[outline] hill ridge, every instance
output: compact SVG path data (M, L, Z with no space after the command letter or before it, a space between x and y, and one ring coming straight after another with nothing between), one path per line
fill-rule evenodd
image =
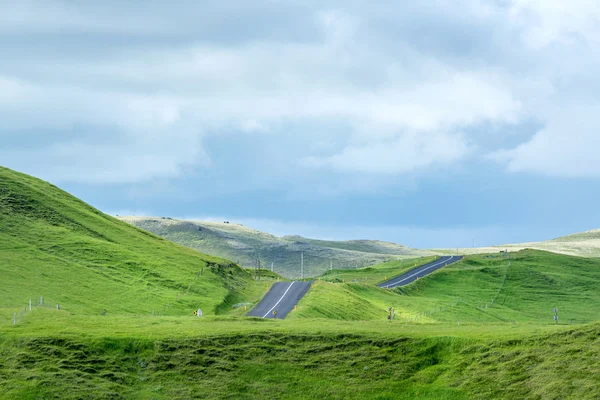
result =
M304 253L305 271L304 276L314 276L322 274L332 266L337 269L352 269L376 264L394 259L420 257L433 254L426 250L418 250L388 242L364 240L332 241L313 239L292 235L280 237L239 224L233 223L186 220L164 217L119 216L121 220L188 247L207 253L234 260L244 267L251 268L255 266L256 260L260 258L262 265L269 267L273 263L275 271L286 277L295 278L300 276L301 253Z

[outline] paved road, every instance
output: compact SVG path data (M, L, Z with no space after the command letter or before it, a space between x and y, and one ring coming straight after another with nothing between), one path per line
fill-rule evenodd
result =
M245 315L264 318L273 318L273 311L277 310L277 319L282 319L286 317L289 312L293 310L294 307L310 288L312 282L306 282L295 281L291 282L278 282L274 284L270 290L256 307Z
M378 285L381 288L393 288L403 286L415 281L417 278L421 278L447 265L455 263L462 259L464 256L444 256L435 261L416 268L406 273Z

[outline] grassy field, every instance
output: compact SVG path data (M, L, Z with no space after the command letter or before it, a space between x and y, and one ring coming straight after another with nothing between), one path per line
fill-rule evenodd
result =
M234 223L195 221L185 221L164 217L119 217L124 221L184 246L232 260L247 268L253 268L259 256L263 266L268 267L273 263L275 272L290 278L300 278L301 253L304 253L304 276L317 276L328 270L332 262L334 269L354 269L375 264L394 259L418 257L433 254L428 251L412 249L396 244L377 241L327 241L308 239L298 236L279 237Z
M0 391L6 399L43 398L126 398L171 399L176 398L235 399L309 399L314 398L343 399L479 399L500 398L597 399L600 388L594 373L600 359L600 325L568 326L490 323L466 324L460 327L448 324L399 324L379 321L286 320L282 321L229 318L91 316L73 315L61 310L36 309L17 327L0 327Z

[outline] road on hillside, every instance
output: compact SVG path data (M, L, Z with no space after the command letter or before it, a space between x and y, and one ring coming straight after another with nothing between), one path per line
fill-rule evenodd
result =
M284 319L287 315L307 292L310 288L312 282L305 282L295 281L291 282L276 282L257 306L245 315L250 316L264 318L274 318L273 311L277 311L276 319Z
M401 275L378 285L381 288L393 288L403 286L413 282L419 278L421 278L443 267L457 262L464 258L462 256L444 256L433 262L423 265Z

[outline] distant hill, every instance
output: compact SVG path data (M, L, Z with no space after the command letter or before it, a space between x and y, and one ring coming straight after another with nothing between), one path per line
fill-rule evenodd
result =
M290 278L300 277L301 261L301 254L304 253L304 276L315 276L323 273L333 265L333 269L351 269L375 264L393 259L431 255L429 251L417 250L391 243L365 240L355 241L329 241L309 239L298 236L279 237L238 224L197 221L188 221L173 219L166 217L119 217L124 221L172 241L202 252L233 260L248 268L254 267L259 257L263 267L270 268L272 263L275 272Z
M227 302L236 297L234 293L254 284L248 272L228 261L191 250L129 225L99 211L52 185L38 179L0 167L0 308L23 307L32 299L37 304L42 296L44 303L55 307L58 303L64 311L97 315L105 309L112 314L150 314L154 311L161 315L187 315L199 307L209 314L227 307Z
M561 254L585 257L600 257L600 229L596 229L580 233L578 233L546 241L504 245L487 247L458 249L461 254L476 254L497 252L506 249L510 251L517 251L525 249L532 249L548 251ZM432 250L437 253L452 253L456 251L455 249Z

